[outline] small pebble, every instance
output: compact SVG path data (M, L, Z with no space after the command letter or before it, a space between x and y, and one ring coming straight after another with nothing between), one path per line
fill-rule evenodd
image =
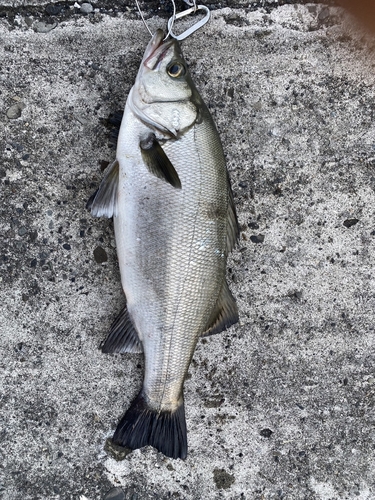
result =
M36 32L41 33L47 33L53 29L57 26L57 23L48 24L41 21L34 23L33 27Z
M22 109L22 105L21 107L18 103L13 105L7 110L6 114L9 119L16 119L20 117L21 117Z
M82 5L80 7L81 12L85 14L89 14L93 12L93 6L89 3L82 3Z
M326 21L330 16L330 11L328 7L323 7L325 8L322 8L318 15L319 22L320 21Z
M125 500L125 494L121 487L116 487L114 488L113 488L106 493L103 500Z
M23 226L19 228L18 233L19 236L24 236L27 232L27 227Z
M62 8L63 7L58 5L52 4L50 4L45 7L45 10L48 15L54 16L52 15L57 15L61 12Z

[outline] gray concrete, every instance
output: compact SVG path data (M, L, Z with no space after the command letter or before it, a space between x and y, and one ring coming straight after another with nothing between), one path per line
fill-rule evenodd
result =
M115 158L109 143L109 131L102 119L123 106L149 36L139 22L130 21L123 13L115 17L99 14L68 17L47 33L34 32L33 20L0 18L0 129L1 163L0 274L1 278L0 497L5 500L102 500L111 487L122 486L127 499L218 499L373 500L375 496L375 388L374 353L375 292L374 271L375 241L375 133L374 124L375 42L356 31L338 9L318 5L284 6L268 11L217 10L210 25L183 44L195 81L216 120L226 152L242 231L240 245L230 258L228 280L239 304L241 323L229 331L198 343L185 389L189 448L187 461L167 459L150 447L135 451L118 463L104 448L105 442L142 383L143 361L140 355L108 356L97 348L123 303L111 220L91 219L84 204L102 177L101 167ZM150 27L165 26L162 20L154 17Z

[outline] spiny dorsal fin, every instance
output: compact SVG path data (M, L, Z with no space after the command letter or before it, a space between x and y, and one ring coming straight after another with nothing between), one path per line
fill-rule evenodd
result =
M99 217L103 216L109 218L117 215L117 196L119 177L119 164L116 159L107 169L103 179L97 191L89 199L86 206L91 212L93 216Z
M178 174L161 146L152 133L147 139L140 142L140 147L143 160L149 171L155 176L164 180L176 188L181 188L181 183Z
M209 321L206 329L201 336L207 336L222 332L237 322L239 318L237 306L234 298L225 280L217 302Z
M227 171L228 191L228 222L227 239L226 250L228 255L232 251L236 244L238 240L239 236L239 226L234 203L234 199L232 191L228 172Z
M139 340L138 335L132 323L126 305L111 326L108 336L102 346L102 351L105 353L139 353L143 352L142 344Z

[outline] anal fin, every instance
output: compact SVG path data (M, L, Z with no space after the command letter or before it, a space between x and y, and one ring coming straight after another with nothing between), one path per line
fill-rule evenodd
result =
M137 333L132 323L126 305L112 324L108 335L102 346L102 351L105 353L139 353L143 352L143 349Z
M218 300L205 330L200 336L207 336L222 332L234 324L237 323L239 318L237 305L226 281L224 281Z

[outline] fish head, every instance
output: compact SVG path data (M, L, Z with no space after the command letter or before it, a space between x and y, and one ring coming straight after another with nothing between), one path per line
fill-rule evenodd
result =
M133 111L142 121L163 133L172 136L176 136L194 124L198 115L198 103L197 92L192 81L178 41L174 39L163 41L164 35L163 30L157 30L146 48L135 84L132 90L131 103Z

